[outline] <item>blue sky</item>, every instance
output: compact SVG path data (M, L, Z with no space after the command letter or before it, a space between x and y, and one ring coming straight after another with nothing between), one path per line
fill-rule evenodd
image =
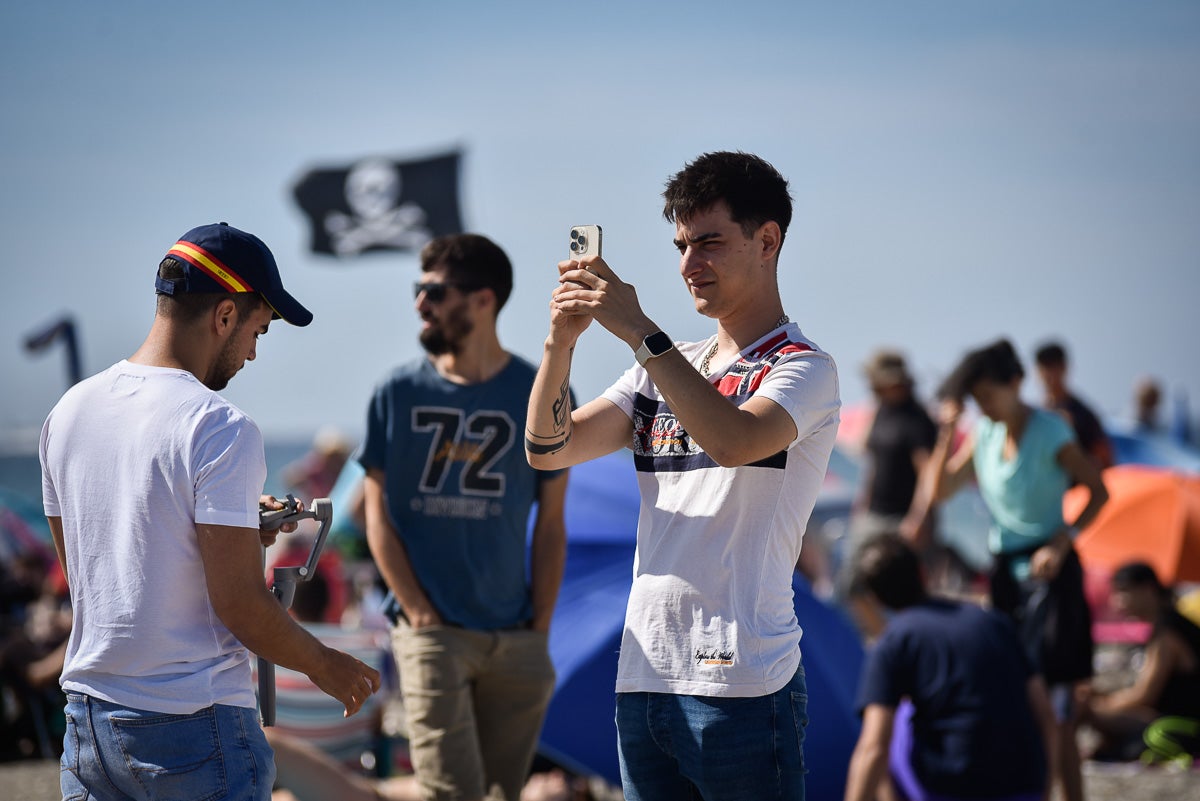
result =
M414 157L458 146L466 153L461 187L465 225L500 242L516 265L516 290L500 321L503 341L533 362L540 358L549 293L571 224L599 222L611 266L634 283L649 314L677 340L707 336L712 324L692 312L659 204L662 182L688 160L710 149L743 149L763 155L790 179L797 210L779 266L786 310L840 363L844 401L866 399L860 366L876 346L905 350L926 393L969 347L1008 335L1026 357L1044 338L1061 338L1072 352L1074 384L1103 414L1125 415L1135 380L1153 374L1200 409L1200 362L1193 353L1200 326L1200 4L1091 2L603 3L194 3L7 3L0 11L0 161L4 291L0 296L0 442L27 441L65 386L61 353L27 356L19 346L22 336L65 311L79 321L85 372L94 373L135 350L153 318L153 267L178 236L195 225L224 219L261 236L275 251L289 289L317 315L306 330L275 324L250 364L225 392L272 436L307 436L327 422L358 434L371 386L393 366L418 354L410 287L417 270L413 255L376 255L342 262L307 254L305 224L289 188L312 165L347 164L366 156ZM596 328L576 351L574 383L581 399L596 395L632 361L627 347Z

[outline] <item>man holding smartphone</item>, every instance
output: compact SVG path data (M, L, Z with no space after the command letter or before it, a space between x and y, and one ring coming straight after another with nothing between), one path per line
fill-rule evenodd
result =
M424 799L519 799L556 679L548 651L548 631L563 572L566 549L564 510L567 473L535 471L525 460L520 444L535 367L503 349L496 331L497 316L512 291L512 267L504 251L484 236L462 233L433 240L421 251L421 278L414 288L416 309L423 323L419 337L427 355L397 369L377 387L368 408L366 437L358 459L365 469L364 498L368 546L392 596L389 607L413 764ZM527 524L533 503L537 504L527 576Z
M561 469L627 446L633 450L642 500L635 567L618 667L616 715L624 793L630 801L701 796L710 801L802 798L807 696L791 587L802 536L825 472L836 435L840 404L836 366L784 313L777 282L777 260L793 210L786 181L768 162L746 153L717 152L704 154L671 178L665 191L664 215L675 227L681 274L697 312L716 321L716 333L702 342L675 343L640 309L635 290L597 255L561 262L552 301L550 330L529 407L526 454L533 467ZM573 346L593 320L629 346L638 361L600 397L574 410L567 390Z

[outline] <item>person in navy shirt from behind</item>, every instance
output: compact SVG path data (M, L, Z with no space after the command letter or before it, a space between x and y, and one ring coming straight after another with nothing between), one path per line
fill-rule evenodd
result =
M854 591L895 613L867 658L856 703L864 723L850 764L845 801L869 801L889 774L899 798L944 801L981 798L1027 801L1044 798L1048 790L1046 743L1053 743L1053 715L1043 681L1033 670L1009 619L973 604L932 597L926 593L917 555L897 534L882 534L865 543L854 563Z

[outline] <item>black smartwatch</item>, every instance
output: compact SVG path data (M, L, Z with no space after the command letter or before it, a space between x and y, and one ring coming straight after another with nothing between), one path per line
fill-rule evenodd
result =
M661 356L674 348L674 344L669 336L660 330L645 337L639 347L635 352L635 358L640 365L644 366L651 359Z

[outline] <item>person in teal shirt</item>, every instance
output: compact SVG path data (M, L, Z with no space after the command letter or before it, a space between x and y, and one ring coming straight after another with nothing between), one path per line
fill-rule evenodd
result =
M1057 413L1029 406L1019 396L1025 372L1010 342L1003 339L968 353L942 385L939 438L922 479L923 489L935 503L946 500L974 478L993 520L988 543L994 558L990 589L992 605L1013 617L1028 657L1049 684L1058 720L1057 757L1050 765L1066 801L1083 800L1079 749L1076 740L1077 714L1073 704L1077 684L1092 676L1091 618L1083 588L1082 569L1072 543L1076 532L1089 524L1109 497L1098 468L1078 444L1067 420ZM1063 493L1074 484L1084 485L1091 495L1077 519L1066 524L1062 508ZM982 414L958 449L954 450L955 433L968 395Z
M1056 413L1040 409L1031 409L1017 447L1010 459L1005 448L1009 440L1009 424L983 416L974 426L973 470L982 496L993 517L993 524L989 532L989 550L994 554L1023 554L1013 561L1014 577L1022 581L1030 576L1029 551L1049 541L1065 525L1062 500L1069 483L1066 472L1058 462L1059 451L1076 441L1068 422Z

